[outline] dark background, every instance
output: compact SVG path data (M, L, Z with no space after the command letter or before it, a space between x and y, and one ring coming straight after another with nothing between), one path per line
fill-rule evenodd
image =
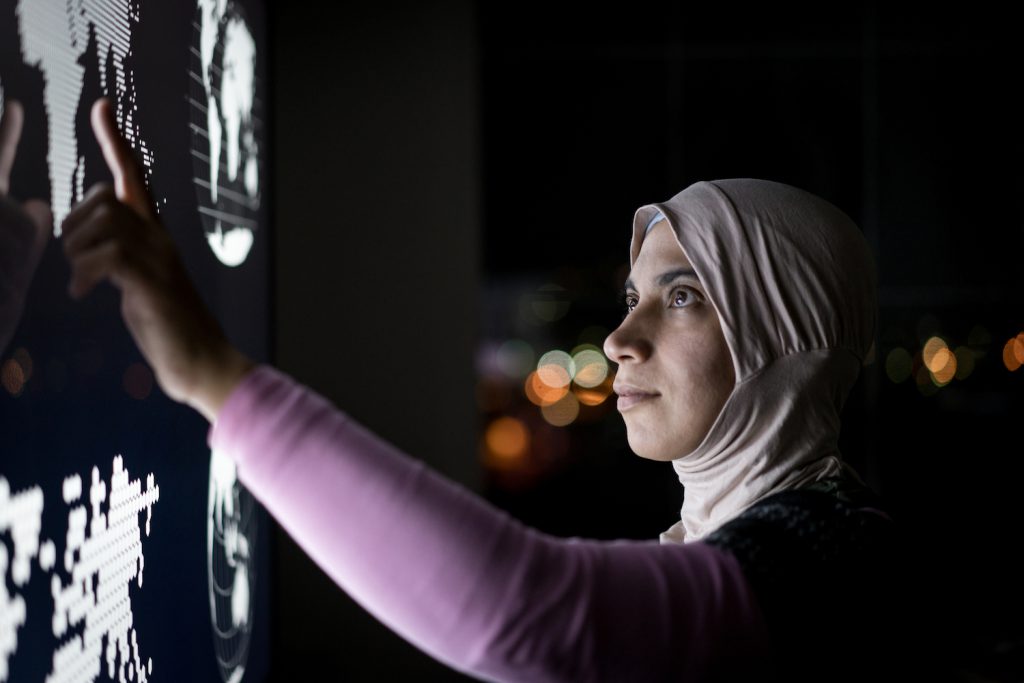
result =
M777 5L762 3L632 3L601 12L596 4L389 1L370 3L268 3L266 21L272 203L256 250L245 277L225 278L198 236L191 186L171 183L167 161L154 182L173 194L165 218L181 238L187 264L235 342L253 356L270 360L400 447L541 530L566 537L653 538L677 519L683 493L669 464L644 461L628 451L622 420L605 404L566 427L547 427L514 384L493 384L485 350L511 337L526 339L539 351L599 339L617 324L633 214L640 205L667 199L697 180L755 176L793 184L830 200L862 226L880 269L880 321L875 362L865 367L844 408L840 450L883 497L924 569L919 580L946 617L947 641L935 648L971 683L1020 680L1024 674L1024 591L1019 580L1022 371L1004 366L1003 345L1024 329L1024 230L1019 38L1016 17L965 7L944 14L933 4ZM260 633L254 663L269 656L272 680L464 680L392 634L354 603L270 520L270 631ZM80 381L66 409L78 427L118 435L96 458L124 449L148 452L131 476L181 455L160 440L160 430L205 439L205 420L153 391L160 411L107 409L96 387L122 369L110 367ZM158 149L187 148L183 129L160 125L164 117L187 121L187 55L161 56L163 43L188 44L187 25L173 20L175 5L150 2L138 30L138 56L166 78L138 84L146 134ZM27 319L30 334L65 348L75 367L102 367L103 357L140 361L118 318L118 299L108 287L77 311L54 309ZM480 444L490 421L507 413L530 419L550 452L498 471ZM936 334L974 361L973 371L938 388L921 368L921 346ZM56 300L66 284L60 253L50 250L41 268L32 296ZM566 314L547 324L522 319L522 306L554 284ZM157 482L204 500L206 480L184 466ZM162 616L181 591L140 593L140 620ZM38 454L72 447L75 432L39 429ZM912 355L914 376L897 382L888 361L898 348ZM18 456L25 481L39 479L52 461ZM210 639L183 622L180 630L201 656ZM16 174L28 185L39 181L40 168L22 160ZM151 566L174 567L172 548L162 547ZM104 333L77 327L100 316L112 321ZM182 586L202 583L202 566L180 575ZM41 158L45 142L35 140L21 159ZM24 398L9 423L34 414ZM49 627L40 623L21 633L29 641ZM181 542L182 553L202 540L193 533ZM4 16L14 11L14 0L0 0ZM157 505L154 536L166 522Z
M580 3L276 3L271 13L276 134L277 362L405 449L540 528L561 535L651 538L676 520L682 493L670 467L631 456L618 414L567 432L578 446L560 467L514 490L498 485L476 455L487 417L474 401L476 347L501 333L496 309L513 294L549 281L563 285L572 313L546 332L552 343L573 338L586 325L615 325L633 212L641 204L665 200L696 180L733 177L764 177L800 186L835 203L861 225L879 263L881 312L877 361L865 368L844 409L840 448L902 520L928 571L921 578L951 615L958 661L979 680L1020 680L1021 662L1020 504L1022 371L1010 372L1000 360L1004 343L1023 329L1021 251L1024 246L1019 42L1013 18L962 6L953 14L934 5L723 3L628 3L608 6ZM282 535L278 536L274 670L282 681L304 670L352 680L392 679L459 680L375 623ZM956 347L969 344L977 363L971 375L936 389L886 377L885 356L898 345L915 354L933 333Z

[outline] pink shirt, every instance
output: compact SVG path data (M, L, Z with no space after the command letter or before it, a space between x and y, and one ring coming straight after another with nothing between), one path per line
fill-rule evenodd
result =
M317 393L270 366L262 364L246 375L229 397L208 433L208 444L236 460L241 481L306 552L350 596L399 635L450 667L485 680L506 681L674 680L681 681L741 680L754 673L763 678L769 655L765 619L734 555L700 541L679 545L663 545L655 541L603 541L554 537L530 528L376 436Z

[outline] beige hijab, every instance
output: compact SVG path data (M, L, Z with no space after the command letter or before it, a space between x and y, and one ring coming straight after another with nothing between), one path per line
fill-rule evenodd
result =
M805 486L824 478L844 474L864 483L837 450L842 406L862 367L871 355L877 322L877 273L869 247L855 223L833 204L798 188L773 181L742 178L696 182L665 202L642 206L635 213L629 260L634 263L648 229L662 217L668 221L718 314L736 371L736 385L701 444L693 452L672 461L685 492L680 521L661 534L661 543L684 543L699 540L761 499L777 491Z

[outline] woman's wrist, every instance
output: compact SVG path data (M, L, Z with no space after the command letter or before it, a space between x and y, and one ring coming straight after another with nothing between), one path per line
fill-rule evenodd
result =
M246 375L258 365L233 346L228 346L201 368L188 402L192 407L204 415L209 422L213 423L227 399Z

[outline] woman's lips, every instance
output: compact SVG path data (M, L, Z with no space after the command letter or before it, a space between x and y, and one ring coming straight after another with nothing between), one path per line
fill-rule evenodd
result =
M648 401L661 395L655 391L648 391L631 387L625 386L620 388L615 388L614 391L618 396L618 400L615 404L615 408L621 413L630 409L637 405Z

